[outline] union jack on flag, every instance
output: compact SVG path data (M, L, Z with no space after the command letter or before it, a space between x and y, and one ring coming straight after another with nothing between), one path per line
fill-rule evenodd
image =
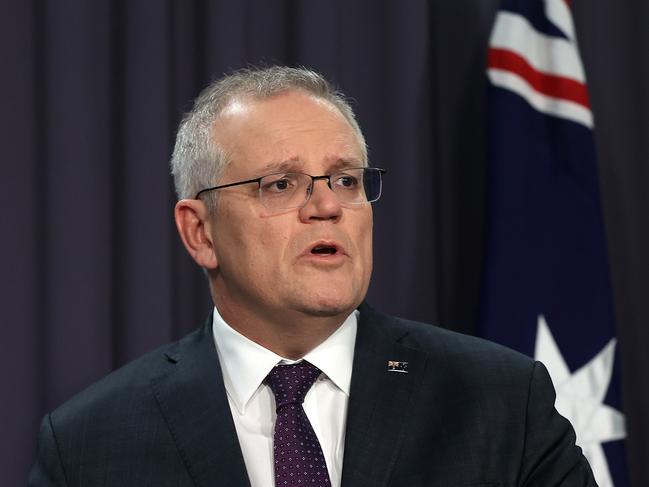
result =
M546 364L557 391L556 408L574 424L578 442L588 459L600 487L624 487L629 485L625 456L625 422L620 401L616 334L606 241L602 213L593 133L595 126L569 0L505 0L496 17L488 53L488 77L487 230L484 277L479 329L482 335L534 357Z

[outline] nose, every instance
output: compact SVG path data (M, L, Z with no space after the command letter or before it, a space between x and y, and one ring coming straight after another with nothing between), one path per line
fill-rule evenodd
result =
M300 219L306 223L316 220L338 220L342 214L342 207L338 197L328 185L328 180L324 179L315 179L312 184L310 197L304 206L300 210Z

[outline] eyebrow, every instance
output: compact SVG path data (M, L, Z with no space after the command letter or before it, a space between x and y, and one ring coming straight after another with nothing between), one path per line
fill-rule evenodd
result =
M296 158L286 160L277 162L271 162L267 164L258 170L258 173L262 174L267 174L277 172L289 171L294 169L296 164L299 165L300 161Z
M293 158L282 161L269 163L259 169L259 174L263 175L278 172L284 172L301 171L304 163L297 158ZM328 172L354 167L363 167L364 165L361 160L354 158L340 158L329 166Z

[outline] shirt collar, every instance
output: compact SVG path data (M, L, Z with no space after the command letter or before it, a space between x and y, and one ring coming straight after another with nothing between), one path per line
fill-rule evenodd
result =
M227 392L240 414L244 414L246 406L272 368L280 362L289 363L297 362L282 357L254 342L235 330L226 323L215 307L213 313L213 334ZM355 310L347 318L339 328L322 343L305 355L303 359L308 361L317 367L343 392L349 397L354 348L359 311Z

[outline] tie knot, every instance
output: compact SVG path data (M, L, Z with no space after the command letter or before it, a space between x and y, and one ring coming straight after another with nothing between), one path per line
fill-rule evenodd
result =
M276 365L267 376L265 380L273 392L276 402L277 409L285 405L296 403L301 405L306 394L320 374L321 372L317 367L310 363L304 360L296 364L284 365Z

